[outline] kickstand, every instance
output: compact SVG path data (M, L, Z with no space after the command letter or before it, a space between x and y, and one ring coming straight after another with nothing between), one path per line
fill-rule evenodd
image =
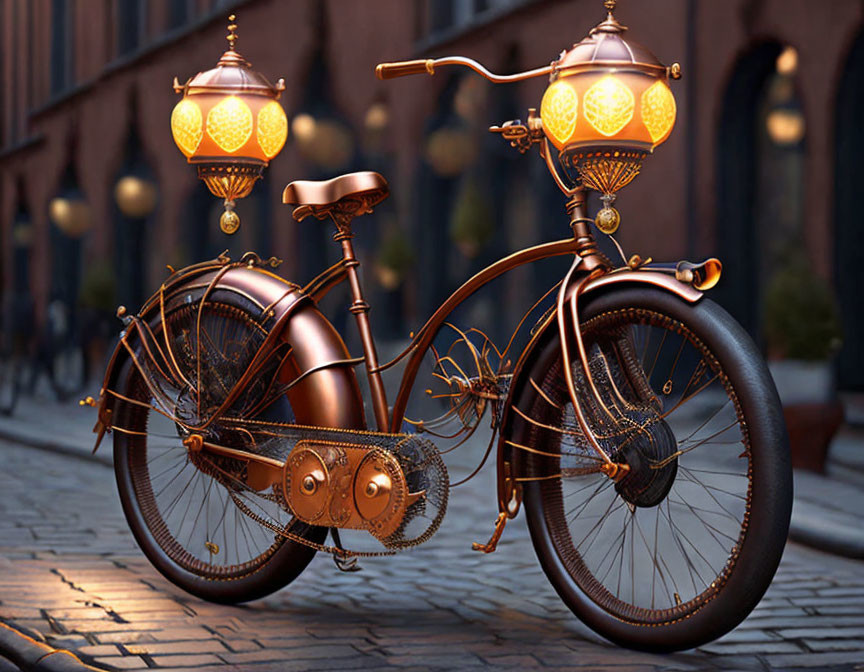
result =
M342 545L340 535L337 528L330 528L332 538L337 549L342 552L333 554L334 563L340 571L349 573L363 570L359 565L356 557L350 557L345 554L345 550Z
M483 544L475 542L472 545L472 550L488 554L493 553L496 549L508 518L507 514L504 512L500 512L495 523L495 528L491 537L487 544Z

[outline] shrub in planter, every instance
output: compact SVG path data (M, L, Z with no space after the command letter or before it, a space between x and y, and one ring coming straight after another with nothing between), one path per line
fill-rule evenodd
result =
M414 264L414 254L406 237L399 228L394 226L388 232L381 243L375 264L375 270L378 281L382 288L388 291L394 291L400 286L406 274Z
M470 176L462 185L452 216L450 228L450 236L463 255L470 259L475 258L486 243L493 237L495 230L495 223L491 205L482 190L478 179Z
M830 443L843 420L842 406L835 395L832 358L841 343L841 331L836 301L830 286L814 273L804 257L792 257L773 277L766 290L764 302L764 330L769 356L769 365L780 395L789 432L793 466L822 472Z

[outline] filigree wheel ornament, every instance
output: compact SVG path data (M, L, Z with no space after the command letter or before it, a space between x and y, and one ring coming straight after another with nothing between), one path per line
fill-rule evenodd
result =
M444 440L459 440L456 444L441 452L448 452L462 445L472 437L486 411L491 408L493 426L497 426L501 400L510 378L505 359L500 351L486 334L478 329L472 328L464 331L451 323L445 323L448 332L452 333L452 340L445 351L432 346L430 350L433 358L431 374L431 387L425 390L427 398L437 401L436 407L443 406L443 411L432 420L405 420L419 431Z
M207 440L252 450L267 447L242 427L242 420L266 417L267 412L277 410L285 420L293 417L287 401L272 384L283 353L278 348L226 414L235 420L230 424L211 417L255 357L268 330L253 318L251 312L213 300L206 300L199 315L199 302L190 302L166 313L165 328L151 332L150 355L141 350L129 370L123 394L129 401L113 430L126 436L130 478L140 510L157 544L174 563L196 575L223 580L245 577L261 568L287 539L254 521L248 510L267 520L274 529L302 534L305 529L284 506L278 484L260 491L246 485L247 462L189 449L183 442L193 428ZM151 353L158 343L166 357L157 360ZM174 374L168 375L169 362Z
M574 365L582 407L598 439L613 461L629 464L631 472L618 484L601 473L597 456L580 431L564 382L560 358L551 363L544 376L532 382L538 391L529 407L514 409L531 427L532 438L525 449L531 475L524 480L538 481L545 525L567 573L591 601L619 620L640 625L666 625L695 613L722 590L737 561L751 514L752 474L749 439L738 397L715 355L684 324L652 310L634 308L603 313L582 325L594 380L601 392L602 405L588 392L579 364Z

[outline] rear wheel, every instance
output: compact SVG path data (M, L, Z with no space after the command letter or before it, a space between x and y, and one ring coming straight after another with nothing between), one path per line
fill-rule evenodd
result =
M313 548L285 538L281 530L320 544L326 535L326 529L310 526L295 519L282 503L280 483L258 491L246 485L244 462L204 452L190 452L182 442L190 433L186 426L197 426L220 405L237 380L247 369L272 325L240 295L218 289L206 300L198 323L200 296L166 312L165 325L158 319L149 325L155 338L149 349L164 348L166 331L179 375L166 375L139 344L135 361L130 358L119 373L119 398L114 419L114 464L120 495L126 517L143 552L162 574L186 591L215 602L234 603L263 597L289 583L305 568L316 552ZM237 420L297 420L283 395L268 405L260 403L284 353L276 352L248 385L245 393L222 414L232 418L232 428L217 419L201 432L204 439L247 450L254 450L237 430ZM184 378L189 384L173 384Z
M514 451L522 465L524 497L532 539L545 572L564 601L591 628L616 643L645 650L668 651L695 647L721 636L739 624L760 601L779 564L788 530L792 488L787 441L779 402L765 364L751 340L726 312L706 298L694 306L656 289L629 289L591 298L582 310L582 331L600 401L591 395L579 361L572 364L582 409L608 455L631 470L618 484L599 472L599 459L580 431L564 379L557 331L553 329L527 367L529 379L515 399Z

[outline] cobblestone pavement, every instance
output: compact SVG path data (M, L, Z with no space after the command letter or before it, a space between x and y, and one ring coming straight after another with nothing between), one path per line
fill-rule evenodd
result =
M437 536L423 547L400 557L362 560L362 573L338 573L329 557L319 555L295 583L267 599L241 607L215 606L187 595L164 580L138 551L123 519L111 470L102 464L0 442L0 618L43 634L51 645L79 652L96 664L120 669L289 670L520 668L634 671L640 670L764 670L821 669L864 670L864 562L845 560L790 544L776 581L753 615L729 636L700 650L665 657L622 650L603 641L576 620L557 598L535 559L523 516L508 526L498 552L486 557L469 551L471 541L488 537L495 512L491 470L452 494L449 514Z

